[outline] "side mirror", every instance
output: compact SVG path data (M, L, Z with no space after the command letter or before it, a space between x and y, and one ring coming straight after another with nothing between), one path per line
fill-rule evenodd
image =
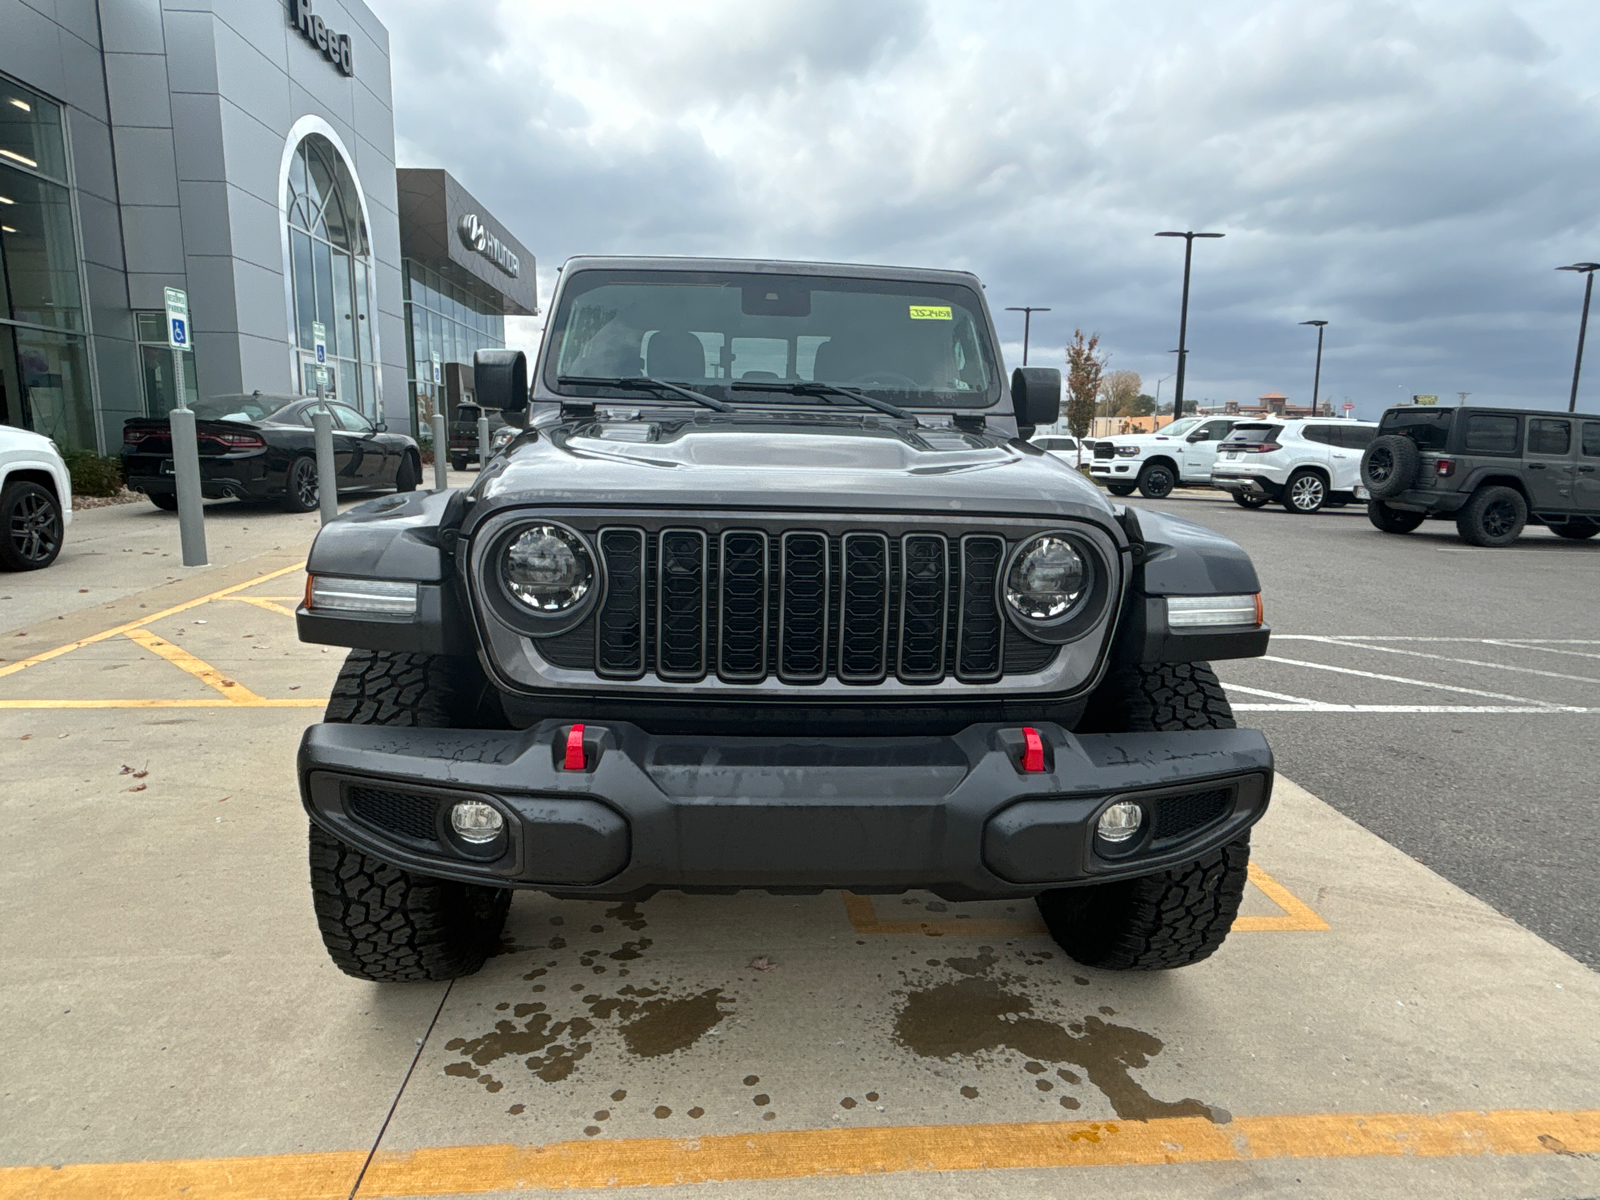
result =
M374 427L374 431L378 433L384 433L388 431L388 426L386 422L380 421Z
M473 373L474 391L479 401L483 406L513 413L525 412L528 405L527 359L522 351L500 350L477 350L474 355Z
M1030 437L1038 426L1053 424L1060 416L1061 372L1052 368L1019 367L1014 370L1011 380L1011 393L1019 435L1025 438Z
M1210 440L1210 435L1209 431L1203 429L1196 431L1188 436L1187 441L1191 443L1206 441Z

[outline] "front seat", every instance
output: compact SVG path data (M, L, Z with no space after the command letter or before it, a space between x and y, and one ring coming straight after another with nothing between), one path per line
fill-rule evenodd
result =
M698 381L705 379L705 353L703 343L692 332L660 330L651 337L646 354L646 374L652 378L673 381Z

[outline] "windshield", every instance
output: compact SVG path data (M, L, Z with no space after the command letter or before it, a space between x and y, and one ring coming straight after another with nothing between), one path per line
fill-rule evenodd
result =
M1180 435L1187 432L1199 423L1200 417L1191 417L1178 420L1155 431L1157 435L1165 436Z
M553 317L551 350L545 361L545 385L555 392L573 394L559 377L647 377L682 384L716 398L743 405L829 404L828 398L731 388L731 382L787 384L814 382L845 387L913 408L987 407L999 400L999 378L979 297L965 286L898 281L712 272L586 270L573 276Z
M192 406L197 419L251 422L266 419L299 397L254 394L250 395L215 396L197 400Z

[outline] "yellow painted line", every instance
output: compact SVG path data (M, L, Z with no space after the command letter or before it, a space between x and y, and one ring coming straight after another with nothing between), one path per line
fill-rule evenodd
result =
M295 616L294 610L279 602L287 600L293 602L298 602L299 597L265 597L237 595L225 598L231 601L247 603L291 618Z
M1281 916L1242 916L1235 918L1233 932L1296 931L1313 932L1327 931L1330 927L1326 921L1285 887L1252 862L1248 865L1249 880L1283 911Z
M167 617L234 594L272 579L303 570L307 563L303 562L261 575L250 580L162 610L84 638L0 667L0 677L6 676L78 649L128 632Z
M871 897L843 892L846 914L856 933L881 935L968 936L1039 936L1047 934L1047 928L1039 918L965 919L880 919ZM1236 916L1232 932L1327 931L1330 925L1304 903L1253 862L1249 864L1249 880L1283 911L1280 916Z
M1600 1150L1600 1111L1499 1110L1437 1113L1329 1113L1240 1117L1223 1126L1201 1118L885 1127L757 1132L674 1139L591 1140L545 1144L430 1147L409 1152L379 1151L359 1188L363 1200L582 1188L600 1189L938 1171L1128 1166L1322 1158L1463 1157L1594 1153ZM273 1156L0 1168L0 1200L345 1200L365 1155L358 1151Z
M262 698L207 663L185 650L143 628L136 628L124 632L124 636L195 677L233 701L251 702Z
M0 699L0 710L61 709L205 708L324 708L327 702L325 698L276 698L257 697L249 700L233 701L226 699L170 699L166 698L112 699L34 699L22 700Z

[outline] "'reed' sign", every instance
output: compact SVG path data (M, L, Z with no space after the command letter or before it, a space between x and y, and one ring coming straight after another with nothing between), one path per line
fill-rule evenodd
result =
M288 0L289 23L345 75L354 75L350 35L336 33L328 27L322 18L314 13L312 0Z

